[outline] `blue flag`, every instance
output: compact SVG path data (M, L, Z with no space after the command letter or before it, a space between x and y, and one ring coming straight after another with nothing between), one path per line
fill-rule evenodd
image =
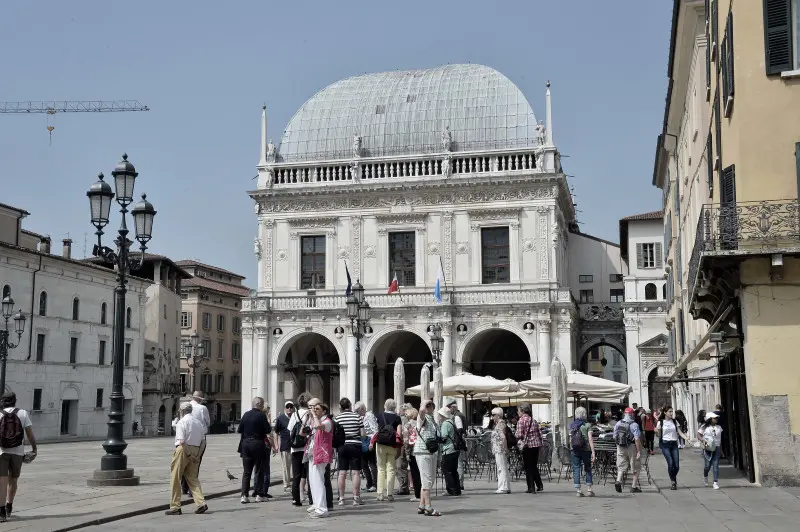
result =
M351 278L348 267L346 261L345 263L347 281L347 285L345 293L345 296L348 297L351 295L352 287L352 283Z

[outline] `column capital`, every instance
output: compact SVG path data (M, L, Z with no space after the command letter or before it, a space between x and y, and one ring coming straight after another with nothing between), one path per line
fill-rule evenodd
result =
M549 335L550 331L549 327L552 322L551 318L547 317L538 317L534 320L538 327L540 333L544 334L545 333Z

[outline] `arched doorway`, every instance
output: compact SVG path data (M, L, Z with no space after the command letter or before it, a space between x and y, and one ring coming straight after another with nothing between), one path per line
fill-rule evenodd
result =
M397 329L374 340L370 346L369 361L372 365L372 403L367 406L376 410L382 410L384 401L393 395L395 361L399 358L403 358L405 371L405 384L406 388L419 385L421 372L423 364L432 363L433 359L428 342L414 332ZM405 396L404 400L418 407L420 401L419 397Z
M665 379L658 379L658 367L652 369L648 375L648 392L649 408L654 411L668 405L672 405L672 400L671 387Z
M162 404L159 409L158 418L158 434L162 435L165 433L166 419L166 407Z
M338 407L339 395L339 370L340 358L336 347L328 338L321 334L312 332L307 332L292 339L291 343L284 349L285 353L278 364L282 371L283 396L286 400L296 398L301 392L308 392L314 397L318 397L332 408Z
M582 372L597 377L616 382L627 384L628 378L626 354L615 347L609 344L601 342L591 347L583 353L579 360L578 369Z

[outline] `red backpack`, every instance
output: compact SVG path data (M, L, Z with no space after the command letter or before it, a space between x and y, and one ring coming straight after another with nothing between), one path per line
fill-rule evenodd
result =
M16 413L20 410L15 408L9 413L3 410L0 419L0 447L5 449L17 447L23 444L23 429L22 424Z

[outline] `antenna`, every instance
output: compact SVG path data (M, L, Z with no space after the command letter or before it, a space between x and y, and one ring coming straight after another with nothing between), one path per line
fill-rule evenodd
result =
M88 233L85 232L84 235L83 254L83 258L85 259L87 255L86 256L87 248L87 239Z

